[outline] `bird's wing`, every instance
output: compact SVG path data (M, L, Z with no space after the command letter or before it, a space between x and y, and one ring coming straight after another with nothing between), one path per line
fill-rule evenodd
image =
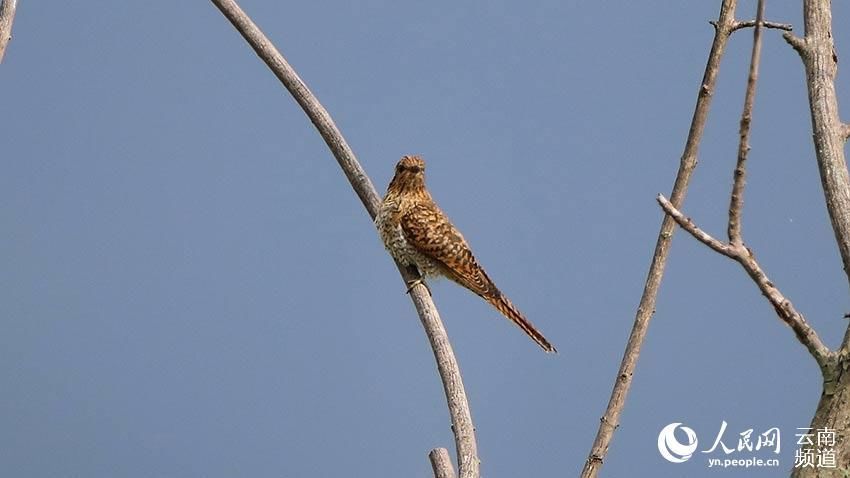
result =
M441 264L447 276L456 282L482 297L496 297L501 294L492 281L477 262L462 234L452 224L441 210L432 204L418 204L401 216L400 224L405 238L416 250Z
M446 276L483 298L524 331L547 352L556 352L555 348L546 339L522 314L505 295L501 293L476 260L462 235L451 223L442 211L433 204L418 204L401 216L400 224L405 238L417 251L438 262Z

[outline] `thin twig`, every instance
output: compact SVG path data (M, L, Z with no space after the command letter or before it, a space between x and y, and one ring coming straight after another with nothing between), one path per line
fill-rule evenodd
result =
M759 0L758 2L750 64L744 102L739 129L739 144L735 171L730 201L727 232L730 243L738 247L743 245L741 234L741 218L746 178L746 162L750 148L749 143L749 138L760 60L762 37L762 22L764 15L765 4L764 0Z
M2 63L8 43L11 39L11 33L16 10L17 0L0 0L0 27L0 63Z
M597 433L581 474L581 478L592 478L597 476L619 423L619 419L623 409L650 320L654 314L656 301L676 224L672 218L665 215L662 221L651 263L633 325L605 412L601 418ZM715 34L700 87L690 128L671 195L672 203L678 206L682 205L693 171L696 166L699 145L704 131L722 57L729 37L735 24L734 15L738 0L723 0L717 22L712 23L715 28Z
M768 21L762 21L761 24L764 28L773 29L777 29L785 31L793 31L793 25L785 23L780 23ZM733 27L733 31L744 28L755 27L757 20L749 20L747 21L742 21L736 22Z
M662 209L670 217L683 229L700 242L719 253L732 259L739 263L753 280L774 308L780 319L792 328L799 342L804 345L822 369L831 365L835 354L829 350L803 316L772 282L762 270L751 251L743 245L737 245L720 241L696 226L692 220L686 216L663 196L659 194L657 200Z
M429 458L431 463L435 478L455 478L455 473L448 452L445 448L434 448L429 454Z
M289 91L319 131L371 217L374 218L381 201L373 185L328 113L272 43L233 0L211 0L214 5L222 12ZM435 306L426 288L422 285L413 288L410 294L433 350L448 403L455 440L461 478L477 478L479 474L479 463L472 419L458 364ZM396 264L404 281L408 283L418 278L416 271Z

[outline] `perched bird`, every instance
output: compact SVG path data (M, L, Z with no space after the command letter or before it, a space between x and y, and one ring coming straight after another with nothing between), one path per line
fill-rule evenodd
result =
M426 188L424 175L425 163L419 156L405 156L397 163L394 176L383 199L375 221L382 240L386 248L395 259L404 265L415 265L423 277L446 277L468 289L484 299L519 327L547 352L557 351L540 332L535 328L497 287L478 263L465 239L436 204ZM414 281L409 284L409 291L418 281Z

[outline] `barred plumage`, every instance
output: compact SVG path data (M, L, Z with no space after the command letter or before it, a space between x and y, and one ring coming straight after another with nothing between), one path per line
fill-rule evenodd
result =
M547 352L557 352L547 340L522 314L497 287L478 263L464 238L435 203L425 186L424 174L425 162L418 156L404 156L396 166L395 174L389 186L376 219L376 224L383 242L393 257L403 264L416 266L424 277L444 276L470 290L484 299L519 327Z

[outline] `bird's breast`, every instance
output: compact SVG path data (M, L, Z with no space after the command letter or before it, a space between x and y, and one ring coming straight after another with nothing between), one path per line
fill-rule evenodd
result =
M384 202L376 218L375 223L382 241L388 251L394 259L405 265L415 265L423 276L435 276L441 274L438 263L426 255L418 251L406 238L400 224L401 211L396 204Z

